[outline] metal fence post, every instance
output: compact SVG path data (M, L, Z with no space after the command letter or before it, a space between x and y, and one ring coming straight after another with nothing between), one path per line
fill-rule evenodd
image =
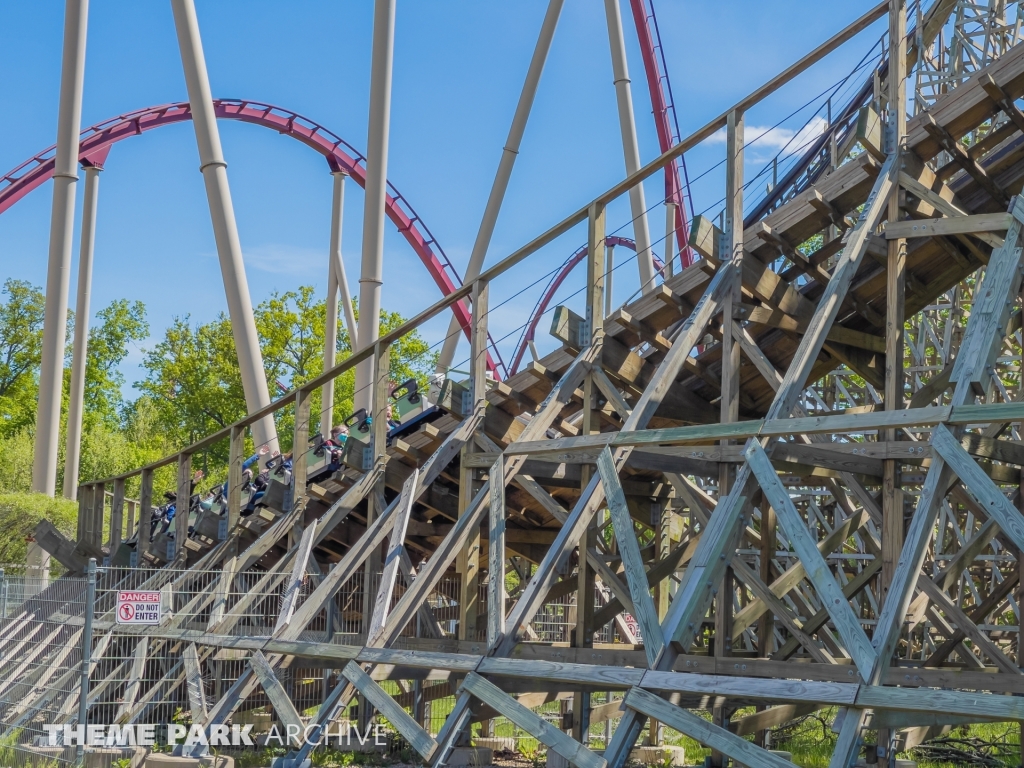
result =
M5 579L5 572L3 568L0 568L0 620L6 619L7 613L7 583Z
M97 566L95 558L89 558L87 573L87 589L84 610L84 621L82 639L82 653L79 709L77 724L84 727L87 723L89 684L91 669L91 662L93 623L96 601L96 580ZM77 756L80 764L84 755L84 743L81 739L77 747Z

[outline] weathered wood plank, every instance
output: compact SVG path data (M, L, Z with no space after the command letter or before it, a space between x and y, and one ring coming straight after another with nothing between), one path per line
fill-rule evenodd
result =
M312 549L317 527L316 520L304 529L293 562L293 568L289 578L286 583L279 613L272 634L277 635L283 631L291 621L294 612L300 589L305 577L307 564Z
M985 214L956 216L947 218L919 219L891 222L885 225L885 239L896 239L966 234L981 232L1006 231L1009 227L1013 217L1008 213Z
M567 760L577 768L607 768L607 762L572 738L553 726L476 673L470 672L463 683L463 688L481 701L499 712L511 721Z
M385 717L406 740L425 760L430 761L438 747L438 743L388 694L361 669L358 664L351 662L342 671L342 675L352 683L381 714Z
M201 722L207 717L207 706L202 677L200 662L197 649L195 643L188 643L183 652L187 693L190 705L193 722Z
M149 637L142 637L138 642L134 651L129 677L126 684L119 709L113 721L120 723L122 719L133 707L138 695L148 656Z
M488 541L488 556L489 562L488 591L487 643L489 648L495 648L503 635L506 612L505 587L505 517L506 513L505 484L497 480L504 477L504 466L503 457L499 455L492 466L489 475L493 481L490 487L490 499Z
M597 464L621 557L636 617L640 625L648 661L653 664L664 647L664 639L657 611L651 596L632 518L629 513L626 501L610 449L606 447L599 456Z
M675 706L653 694L635 688L626 693L624 702L627 707L665 724L724 754L742 765L773 768L792 768L792 763L688 711Z
M546 661L517 658L486 657L480 662L477 671L481 674L530 679L534 678L558 682L624 688L640 684L645 670L630 668L619 668L614 666Z
M368 632L368 636L373 637L381 632L387 619L398 573L408 525L417 494L416 489L420 472L412 472L404 483L398 502L398 510L395 523L390 534L389 544L373 608Z
M303 722L291 699L276 676L272 667L261 651L256 651L250 660L250 665L273 706L277 716L287 728L298 727L298 732L302 734Z
M754 473L766 497L776 512L779 522L805 569L807 577L813 585L854 661L863 676L869 674L875 660L875 654L867 636L818 549L817 543L812 540L804 522L794 505L760 443L751 440L747 448L746 454L749 465Z
M1024 551L1024 517L1015 508L989 477L964 449L960 443L946 427L939 425L932 432L931 443L961 480L963 487L985 510L988 515L995 520L1002 530L1020 550Z

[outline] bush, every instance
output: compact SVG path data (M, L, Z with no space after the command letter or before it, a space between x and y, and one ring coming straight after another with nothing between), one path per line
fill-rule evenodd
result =
M24 429L5 437L0 435L0 452L4 457L4 470L0 475L0 494L28 491L31 487L32 468L34 452L33 435L29 430Z
M74 541L76 533L78 508L77 503L63 498L55 498L39 493L0 493L0 563L24 563L26 558L27 538L41 519L47 519L63 534Z

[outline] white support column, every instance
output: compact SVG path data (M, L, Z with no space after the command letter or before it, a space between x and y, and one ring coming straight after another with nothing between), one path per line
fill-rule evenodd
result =
M54 495L56 480L68 299L77 172L87 30L88 0L66 0L59 109L47 274L43 340L37 413L32 487L34 491Z
M390 117L396 0L375 0L373 38L371 60L371 78L362 251L359 302L360 317L358 332L361 346L371 345L379 338L379 318L381 303L382 272ZM369 411L373 398L373 360L367 360L357 366L354 405L356 409L365 408Z
M358 328L352 302L352 296L342 255L342 233L345 186L345 180L349 175L343 171L334 172L334 207L332 222L332 249L331 254L332 266L340 293L343 299L342 305L347 328L350 338L350 344L353 351L359 349L358 338Z
M84 395L90 316L90 299L98 199L99 174L103 168L93 165L86 165L84 170L86 175L81 232L75 324L68 410L63 491L65 497L74 501L77 497L84 404Z
M352 351L357 350L357 328L341 248L343 223L345 178L349 175L342 170L332 171L333 179L332 215L325 333L324 371L334 366L337 342L338 300L339 289ZM333 425L334 379L324 384L322 391L321 433L326 440Z
M227 165L223 156L200 34L193 0L171 0L172 8L200 158L222 274L247 408L251 412L269 404L270 398L251 302L227 175ZM257 447L267 443L272 450L277 448L276 430L272 417L268 416L252 425L252 434Z
M479 274L482 267L519 150L562 8L565 0L550 0L502 154L464 277L464 283L472 283ZM457 320L453 316L439 358L437 372L444 373L452 363L463 332Z
M627 176L635 173L641 166L628 70L619 0L605 0L605 7L620 128ZM644 190L642 184L637 184L629 192L639 274L643 293L648 292L654 288L654 272Z

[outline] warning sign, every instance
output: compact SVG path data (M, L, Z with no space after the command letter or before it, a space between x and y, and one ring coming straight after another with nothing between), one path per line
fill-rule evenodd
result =
M158 625L160 621L161 592L119 591L117 595L116 620L118 624L135 624Z
M631 614L627 613L623 613L623 618L628 629L638 643L642 643L642 634L638 620Z

